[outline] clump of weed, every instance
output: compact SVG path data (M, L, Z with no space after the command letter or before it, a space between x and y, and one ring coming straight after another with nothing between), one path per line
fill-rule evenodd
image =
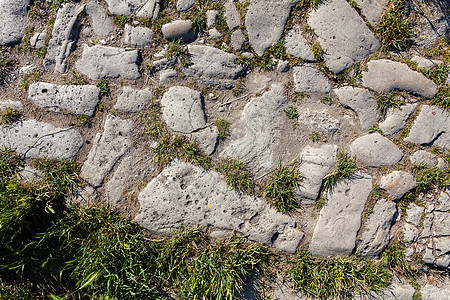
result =
M387 111L391 108L398 108L405 103L403 99L399 99L396 92L386 93L379 93L375 96L378 110L380 111L383 116L386 115Z
M298 112L297 107L295 106L290 106L286 109L284 109L284 111L286 115L289 119L297 119L299 115Z
M326 202L327 201L325 197L322 196L314 202L314 207L318 210L319 210L325 206Z
M273 63L273 61L267 51L263 56L255 58L255 62L256 66L259 70L267 71L272 69Z
M21 300L29 300L33 299L31 294L28 288L23 284L8 284L4 283L0 278L0 299Z
M162 97L167 90L165 86L163 85L159 85L154 91L154 97L155 95L156 99L158 99L162 98Z
M298 207L297 200L293 196L293 191L299 187L302 177L299 173L297 169L297 164L291 162L291 164L284 166L280 164L267 185L264 190L264 196L268 201L276 210L281 212L285 212L294 208Z
M448 38L444 37L445 38L440 39L435 47L430 48L425 50L425 56L429 57L436 56L443 56L446 60L450 59L450 54L448 50L448 46L450 46L450 42Z
M0 49L0 85L3 85L6 81L7 76L11 69L12 69L14 62L14 60L9 57L3 49Z
M143 125L144 125L143 129L144 133L154 138L159 139L169 135L169 133L164 122L162 121L160 116L161 112L161 107L156 103L152 103L149 107L147 111L143 115Z
M22 167L24 164L23 160L13 151L9 149L5 148L1 148L0 151L0 179L2 184L7 183L11 176L15 175L16 171L17 171L18 167Z
M230 123L227 121L222 119L214 122L214 124L217 128L218 132L218 137L219 141L222 141L229 135L230 131Z
M317 132L315 131L311 133L310 136L309 136L312 142L316 142L320 141L322 137L321 136L319 132Z
M333 99L330 97L325 96L321 98L320 101L325 104L328 105L332 105Z
M232 95L236 97L240 95L244 92L245 84L244 85L244 80L245 79L241 78L240 79L236 81L234 88L232 90Z
M356 256L337 258L315 258L309 255L306 251L302 251L297 255L288 271L288 275L295 288L300 290L304 293L309 296L320 298L336 298L342 296L345 298L355 291L368 290L378 291L386 287L390 284L392 277L388 271L383 268L381 264Z
M17 109L9 107L8 107L1 111L0 116L0 124L2 127L10 125L19 119L20 115L20 113Z
M167 51L166 53L166 57L181 57L185 52L185 48L183 44L182 43L181 39L179 39L169 42L169 46Z
M244 162L233 159L222 159L217 163L216 170L224 175L227 184L238 190L251 194L255 192L255 185L253 177L246 163Z
M72 78L65 78L64 80L64 84L67 85L84 85L88 84L88 82L82 75L78 74L74 71L73 70L71 77Z
M92 119L89 117L85 115L77 115L77 119L79 123L81 126L85 126L90 127L92 124Z
M438 92L433 99L431 103L433 105L439 106L444 108L448 110L450 110L450 87L447 85L442 85L441 87L440 85Z
M113 18L113 23L122 28L124 28L126 24L131 24L131 23L133 20L134 19L130 16L118 15L114 15Z
M41 72L37 71L33 71L35 72L28 73L24 75L23 76L21 80L21 86L24 90L28 90L29 86L34 82L36 82L40 79L41 75Z
M206 32L207 27L205 13L198 11L196 11L191 18L192 23L192 27L195 32L201 34L205 32Z
M374 123L368 130L369 133L372 133L377 132L381 134L383 134L382 130L380 129L378 124L376 123Z
M429 168L423 165L413 166L413 172L415 175L417 185L416 190L417 193L428 192L431 188L436 187L445 188L450 186L450 168L446 168L441 170L436 167Z
M350 157L350 155L343 152L338 152L338 158L337 165L334 171L324 177L323 182L323 190L327 190L331 188L336 183L341 180L349 177L356 172L360 168L358 168L356 160Z
M106 78L102 78L97 82L96 86L100 89L100 95L104 96L104 95L108 94L110 90L109 85L109 80Z
M286 51L284 45L287 42L283 39L280 39L275 45L270 48L269 52L271 52L275 58L280 59L286 59L287 57Z
M410 264L407 263L405 257L404 252L406 247L404 241L398 241L396 242L390 242L384 250L381 255L381 260L387 267L395 272L400 275L409 277L414 275L414 271Z
M404 0L391 0L387 8L382 16L380 21L375 28L375 32L380 38L382 42L384 49L389 50L395 49L398 50L402 50L409 46L411 42L411 27L409 21L409 19L405 17L406 1Z
M317 43L313 43L311 46L311 48L313 52L315 59L319 61L322 60L323 60L323 55L324 51L322 47Z

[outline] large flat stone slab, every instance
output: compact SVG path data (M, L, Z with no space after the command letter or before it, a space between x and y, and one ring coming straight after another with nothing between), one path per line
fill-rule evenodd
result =
M234 63L238 56L223 51L213 47L198 45L189 45L188 50L191 55L190 60L192 65L184 69L186 76L192 77L196 78L199 82L209 85L221 86L227 88L232 88L234 85L234 81L243 70L243 67Z
M385 59L381 59L379 60L372 60L367 64L368 70L362 72L362 81L363 85L381 93L388 93L394 90L402 90L414 93L429 99L433 98L437 91L437 86L433 81L427 78L422 74L416 71L411 70L406 64Z
M294 81L295 85L295 91L298 93L312 93L325 94L331 91L332 86L328 79L327 79L323 73L316 69L314 65L310 64L302 64L304 65L297 66L293 68Z
M311 254L315 256L346 256L350 255L355 247L357 234L361 224L361 215L364 209L366 201L372 189L372 179L370 175L359 172L351 179L339 181L327 194L328 201L322 209L309 247Z
M403 155L402 151L393 143L388 139L377 132L372 134L371 134L360 137L356 139L351 143L350 148L351 154L356 157L356 159L368 166L374 167L383 166L389 166L394 164L398 162L402 159Z
M357 113L360 121L360 125L363 130L367 130L377 121L378 117L377 102L376 102L374 94L368 90L360 88L354 87L341 87L333 90L339 98L339 102L346 107L350 108Z
M82 166L80 176L84 178L87 182L96 187L101 185L105 177L112 169L117 161L131 146L131 141L130 137L132 126L132 120L122 120L119 118L112 115L108 115L105 122L103 133L97 133L94 139L92 148L89 153L87 159Z
M147 104L151 101L153 94L148 88L142 90L138 90L131 87L126 86L122 90L117 99L117 101L113 108L122 111L126 112L135 113L141 111L144 107Z
M95 35L102 38L106 38L110 36L110 35L114 33L114 27L113 18L107 15L105 10L103 6L95 2L90 2L86 4L86 14L91 18L92 22L92 28Z
M0 15L2 18L2 24L0 27L0 45L7 45L13 43L20 42L24 34L24 30L26 26L27 17L27 9L30 2L29 0L2 0L0 3Z
M293 253L304 235L297 227L294 220L287 216L277 212L266 204L263 200L240 193L227 186L222 175L213 171L208 171L184 162L174 161L146 186L139 195L140 210L135 219L140 225L154 233L169 235L174 231L183 227L199 227L214 226L211 230L214 236L225 236L234 231L247 236L250 240L257 241L269 246Z
M265 50L276 44L281 37L291 9L297 2L296 0L273 0L269 1L263 0L251 0L245 18L245 24L248 34L249 42L255 51L259 56L263 55Z
M423 105L419 115L410 130L408 137L404 139L407 142L425 145L432 145L441 147L446 149L450 149L450 113L444 109L435 106Z
M318 8L312 11L308 20L308 23L317 35L320 44L325 51L323 56L326 66L334 73L338 73L358 62L379 49L381 45L379 41L366 25L364 21L352 7L344 0L332 0L321 4Z
M230 138L231 141L225 149L220 153L220 157L233 158L247 162L256 174L260 174L270 171L275 165L274 158L275 154L274 151L281 138L281 133L280 129L285 117L282 108L283 104L288 101L284 93L285 90L283 86L273 84L271 90L259 97L251 99L245 106L239 121L239 125L232 130Z
M82 57L75 64L76 69L82 74L92 79L96 80L104 77L109 78L115 78L120 77L124 79L133 80L140 78L140 73L138 64L139 58L139 52L135 50L128 51L124 49L97 45L90 47L84 44Z
M27 158L52 158L64 160L70 160L76 155L83 144L83 139L81 135L76 129L70 128L60 128L48 123L41 122L33 120L20 121L13 124L0 130L0 145L4 147L10 148L23 155Z
M31 84L28 90L28 98L37 106L58 112L66 110L76 114L89 116L93 116L95 111L96 106L99 101L100 88L92 85L62 85L60 86L49 83L41 82L37 82Z
M285 40L286 42L284 46L286 50L286 53L301 59L312 62L317 61L306 39L302 36L303 31L297 23L289 32L287 32Z

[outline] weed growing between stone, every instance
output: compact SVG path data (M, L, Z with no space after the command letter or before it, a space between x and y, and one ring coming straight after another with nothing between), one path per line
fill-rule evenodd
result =
M287 117L292 120L298 118L298 111L296 106L290 106L286 109L284 109L284 111Z
M8 107L1 111L0 116L0 124L2 127L7 126L13 123L18 120L20 116L20 112L14 108Z
M100 95L103 96L109 93L110 90L109 85L109 80L106 78L102 78L97 82L96 86L100 89Z
M264 196L267 200L277 211L281 212L285 212L297 207L299 206L296 200L293 196L293 191L299 187L302 177L297 170L298 166L294 163L290 164L285 166L279 165L277 169L274 173L271 180L264 189Z
M223 141L230 133L230 123L227 121L222 119L214 122L214 124L216 127L218 131L218 139L219 141Z
M34 82L40 81L39 80L42 74L38 71L37 71L26 74L24 74L21 80L21 87L26 91L27 91L29 86Z
M248 194L254 193L255 189L255 183L252 175L246 163L244 162L233 159L222 159L217 163L216 170L224 175L227 184L238 190L240 190Z
M430 190L434 187L445 189L445 188L450 186L450 167L441 170L436 167L428 168L425 166L413 166L413 172L415 175L417 185L416 190L417 193L424 193Z
M390 269L403 276L410 277L415 275L415 271L412 269L411 265L406 262L405 258L404 251L406 247L403 241L396 242L390 242L381 255L381 259L386 266Z
M406 4L406 0L391 0L380 21L375 28L375 32L381 40L383 48L386 50L402 50L409 46L411 42L411 27L408 18L405 17Z
M4 50L0 48L0 86L4 84L6 82L6 78L13 65L13 60L10 58L8 56Z
M295 288L301 290L305 295L321 298L349 297L351 292L355 291L372 290L376 291L387 287L391 281L391 275L381 264L355 256L338 258L315 258L310 256L306 251L302 251L296 256L288 270L288 275Z
M450 72L450 58L448 58L439 65L435 66L430 69L421 69L421 72L427 77L435 82L438 86L438 92L432 100L431 104L439 106L444 108L450 111L450 88L446 81L448 73Z
M321 136L319 132L315 131L313 132L312 132L309 136L312 142L316 142L320 141L322 137Z
M351 158L350 155L343 152L339 152L337 165L334 171L324 177L323 182L323 186L322 190L325 191L329 190L336 183L341 180L349 177L356 172L359 168L355 159Z
M88 82L82 75L78 74L74 71L73 70L71 78L68 78L64 79L64 84L67 85L84 85L88 84Z
M380 112L384 117L390 108L398 108L402 105L405 104L404 100L398 98L403 94L396 92L392 92L390 93L379 93L375 96L377 103L377 107Z

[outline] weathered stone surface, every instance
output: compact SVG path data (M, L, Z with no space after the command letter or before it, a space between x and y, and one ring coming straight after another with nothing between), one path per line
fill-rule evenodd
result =
M445 149L450 149L450 113L444 109L435 106L423 105L421 112L415 121L407 138L404 139L405 141L418 144L439 146Z
M231 35L231 44L234 50L241 50L242 47L245 41L245 37L241 30L235 30Z
M114 206L118 204L119 202L123 200L123 194L126 188L126 185L135 170L133 170L133 156L127 156L121 160L114 174L111 178L105 185L105 191L107 196L108 202Z
M218 131L216 127L215 126L211 126L201 130L197 131L192 134L193 139L198 143L201 148L206 154L211 155L215 150L217 145L218 135Z
M113 108L121 111L133 113L140 112L147 103L149 103L152 98L152 92L148 88L141 90L137 90L131 87L124 87L120 95L118 96L117 101Z
M355 0L355 1L358 5L358 6L361 10L361 12L371 24L372 26L376 26L380 20L384 9L387 2L387 0Z
M235 3L231 0L227 0L224 4L225 12L225 16L227 25L230 31L240 26L240 15L236 8Z
M80 176L84 178L89 183L95 187L100 186L106 176L114 166L117 161L127 150L131 145L130 132L131 134L132 120L121 120L120 118L110 115L108 115L105 122L103 133L97 133L94 139L92 148L89 153L87 159L82 166Z
M115 78L119 77L130 80L138 79L140 75L138 64L139 58L139 52L136 50L128 51L124 49L97 45L90 47L84 44L82 58L75 62L75 66L78 71L84 75L88 76L91 79L99 79L104 77L111 78Z
M79 26L77 23L78 15L85 11L85 5L80 6L75 4L66 3L59 8L53 28L50 41L49 42L43 64L45 69L49 69L54 63L55 67L55 72L63 73L66 72L67 63L66 61L77 41L79 32Z
M20 101L4 100L0 100L0 110L3 110L9 107L14 109L21 110L23 107L22 103Z
M446 191L442 191L439 196L438 201L437 199L438 205L434 208L438 211L446 211L450 212L450 188L447 188Z
M402 151L393 143L390 140L378 133L375 133L367 135L358 138L351 143L350 148L351 154L355 156L358 160L369 166L373 167L384 166L388 166L392 165L396 163L402 159L403 155Z
M178 0L176 5L176 9L179 11L186 11L188 10L195 4L195 0Z
M45 176L41 171L28 166L24 166L26 167L22 167L18 168L17 172L17 176L20 180L28 182L35 182L43 180Z
M284 46L286 50L286 53L310 62L315 62L316 60L312 51L306 39L302 36L302 32L301 26L297 24L288 32L287 32L285 40L286 42Z
M216 21L217 16L219 12L220 11L214 10L209 10L206 12L207 22L206 20L207 27L210 27L214 25Z
M194 77L204 84L222 86L226 88L232 88L234 85L234 80L243 70L242 66L235 64L237 56L233 54L225 52L216 48L212 47L197 45L189 45L188 50L191 55L190 60L193 64L185 69L186 76Z
M214 235L225 235L231 231L236 231L241 234L248 235L249 239L293 253L296 249L303 236L302 232L296 228L295 222L289 217L277 212L271 208L262 200L239 193L227 186L222 176L214 171L206 171L200 168L184 162L174 161L144 188L138 197L141 209L135 219L140 225L153 232L168 235L177 228L197 226L204 227L209 225L213 226Z
M209 37L213 39L218 39L222 38L223 35L216 29L215 28L211 28L210 30L209 28L208 34L209 32Z
M38 49L42 49L45 45L45 39L47 38L47 34L46 30L41 31L43 32L38 32L34 33L32 37L30 39L30 45L35 48Z
M418 226L420 222L425 209L424 207L421 207L413 203L411 204L410 204L406 210L406 221L413 224L414 225Z
M125 28L124 42L129 45L133 46L144 47L149 45L152 41L153 36L153 32L151 29L144 27L134 27L126 23Z
M437 91L437 87L435 83L420 73L410 69L406 64L385 59L378 60L372 60L367 64L368 70L362 72L362 82L364 86L371 88L380 93L388 93L394 90L403 90L411 92L429 99L433 98Z
M414 226L408 223L405 223L404 226L404 233L403 237L404 241L408 244L411 244L418 240L419 234L419 230Z
M104 0L108 5L108 9L112 14L119 15L130 15L134 13L139 17L156 19L158 16L160 8L160 0Z
M230 138L231 142L228 145L220 154L221 157L230 158L235 158L242 161L248 162L253 171L257 174L261 174L269 171L275 166L274 157L274 149L281 135L280 128L283 122L284 113L282 107L287 101L284 91L284 87L273 84L271 90L259 97L251 99L245 106L239 121L239 125L232 130Z
M110 35L114 33L114 28L113 19L107 15L105 10L103 6L95 2L90 2L86 4L86 14L91 18L92 22L91 22L93 30L95 35L102 38L106 38L110 36Z
M388 194L398 199L402 197L407 193L416 187L415 179L412 175L406 172L402 171L394 171L382 177L380 183L380 187L385 190L386 190ZM388 156L389 152L384 153L384 155Z
M434 219L432 229L432 233L435 237L442 236L450 236L450 212L435 212L434 215ZM450 246L449 249L450 251Z
M438 160L436 156L424 150L418 150L411 155L410 158L411 163L415 165L424 165L431 168L432 167L436 166L438 164Z
M64 160L70 160L76 155L83 144L83 139L79 132L75 129L69 128L59 128L47 123L40 122L34 119L17 122L0 130L0 145L14 150L18 153L23 155L27 158L52 158Z
M382 130L385 135L390 135L390 136L394 135L404 128L410 115L416 110L417 104L407 104L401 106L398 108L389 109L387 113L384 121L379 124L379 128Z
M160 0L148 0L139 10L136 14L139 17L144 18L148 18L157 19L160 9Z
M176 20L169 23L163 25L161 29L164 37L169 40L176 40L181 39L185 43L191 42L195 39L195 35L193 29L191 20Z
M366 222L362 233L358 241L356 252L362 256L369 259L375 259L382 252L389 242L390 229L395 215L397 211L395 202L389 201L385 199L380 199L375 205L372 212Z
M361 216L367 199L372 189L372 179L370 175L361 172L356 174L351 180L347 179L338 182L327 194L328 201L322 209L309 247L311 254L315 256L346 256L351 254L355 246L357 234L361 224Z
M274 0L270 1L262 0L252 0L248 8L245 19L245 23L247 30L250 43L256 53L260 56L262 56L265 50L276 44L281 37L291 9L296 3L298 1L292 0Z
M190 133L206 126L206 121L200 92L191 89L183 86L173 86L163 96L161 100L162 112L162 117L169 128L175 131L183 133Z
M442 63L442 61L436 60L434 60L427 58L419 56L413 56L410 60L416 63L417 63L417 67L420 68L430 69L431 68Z
M340 128L340 124L339 120L335 119L330 116L326 110L320 111L315 110L311 112L307 110L299 117L298 122L305 124L309 128L313 130L320 130L325 132L329 135L333 134Z
M344 0L332 0L322 4L316 9L311 12L308 22L318 36L319 42L322 47L325 51L323 57L328 68L334 73L338 73L351 66L352 64L361 60L379 49L381 45L379 41L366 25L363 20L353 8Z
M450 291L450 279L449 281L447 277L441 287L434 286L430 284L426 284L425 287L421 288L420 291L422 296L422 300L447 300L449 299Z
M160 82L163 83L169 83L171 78L172 78L176 77L177 73L177 71L173 69L169 69L165 70L162 70L160 73Z
M333 90L339 98L339 102L346 107L350 108L357 113L360 120L360 125L363 130L367 130L377 121L378 117L377 103L373 94L368 90L360 88L352 87L344 87Z
M318 147L306 146L302 151L300 158L301 162L302 162L298 169L303 178L300 187L295 190L293 196L303 204L312 204L317 198L321 189L323 177L330 172L336 163L338 147L335 145L325 145Z
M41 82L37 82L31 84L28 90L28 98L36 105L40 107L59 112L65 110L69 111L75 114L90 116L94 115L96 105L98 104L99 100L100 89L93 85L62 85L60 86L49 83Z
M367 299L374 300L413 300L414 295L416 291L410 284L406 283L402 283L395 279L394 276L393 283L386 288L382 290L377 292L373 291L364 292L360 295L355 296L352 300L369 300Z
M5 45L18 42L22 39L26 25L27 17L27 8L30 2L29 0L2 0L0 3L0 15L2 18L2 25L0 28L0 45Z
M331 85L329 81L322 72L316 69L314 65L302 64L304 65L293 67L294 76L295 90L298 93L318 93L323 94L327 93L331 91Z

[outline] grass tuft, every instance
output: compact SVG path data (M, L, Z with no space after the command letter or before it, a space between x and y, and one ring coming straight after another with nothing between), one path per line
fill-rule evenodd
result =
M218 137L219 141L223 141L230 133L230 123L226 120L222 119L214 122L214 124L217 128L218 132Z
M334 171L324 177L323 182L323 192L329 189L339 181L349 177L356 172L359 168L355 159L351 158L350 155L343 152L339 152L337 165Z
M386 93L379 93L375 96L378 110L380 111L383 116L385 116L387 112L390 108L398 108L402 105L405 104L404 100L400 99L398 99L397 95L399 94L396 92Z
M78 74L74 71L72 72L72 76L73 77L64 79L64 84L67 85L84 85L88 84L88 82L82 75Z
M298 118L299 114L296 106L290 106L286 109L283 110L288 118L293 120Z
M143 125L144 125L143 129L144 133L154 138L159 139L169 134L165 124L160 116L161 112L161 107L156 103L152 103L148 109L143 115L144 120L143 121Z
M415 273L414 269L407 263L404 253L406 247L404 241L399 241L397 242L390 242L381 255L381 260L387 267L395 272L400 275L409 277L414 275Z
M0 116L0 125L2 125L2 127L10 125L19 119L20 115L20 113L17 109L9 107L8 107L1 111Z
M103 96L109 93L110 91L109 84L109 80L106 78L102 78L97 82L96 86L100 89L100 95Z
M380 21L375 28L375 32L381 40L383 48L386 50L402 50L410 45L411 41L412 30L410 24L409 19L405 17L405 12L407 4L405 0L391 0Z
M233 159L221 159L218 163L215 170L223 174L226 180L227 184L238 190L251 194L255 192L255 184L251 173L246 163Z
M6 79L8 74L12 68L14 63L14 61L10 58L8 56L3 49L0 48L0 85L4 85L2 84L6 83Z

